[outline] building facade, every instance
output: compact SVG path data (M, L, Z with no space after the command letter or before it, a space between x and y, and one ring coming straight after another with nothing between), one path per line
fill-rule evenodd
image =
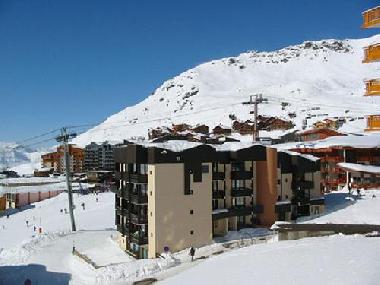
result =
M368 29L369 28L380 28L380 6L377 6L362 13L363 17L363 21L362 28ZM372 63L380 61L380 43L374 43L364 49L364 56L363 63ZM380 96L380 91L379 85L380 79L372 79L365 82L366 87L366 91L364 96ZM366 131L380 131L380 114L372 114L367 116L367 126Z
M66 170L65 166L64 153L64 146L59 146L56 152L48 153L41 156L42 164L43 169L51 169L57 173L64 173ZM70 172L78 173L83 172L84 168L84 149L80 148L73 145L69 145Z
M126 251L139 258L152 258L167 250L174 252L193 246L197 247L209 244L215 236L224 236L228 231L257 226L269 227L278 219L290 219L290 214L286 217L276 209L280 189L287 188L278 183L278 176L282 169L278 163L279 157L276 149L257 145L235 151L218 151L209 145L203 145L179 151L174 151L158 147L144 147L140 145L127 145L115 149L116 178L117 182L115 187L116 223L120 236L120 245ZM320 186L316 181L319 194ZM293 187L291 182L288 187ZM290 196L291 190L287 190Z
M322 190L325 193L337 190L347 185L348 186L349 179L347 176L347 172L342 168L338 166L338 164L344 162L368 165L380 165L380 149L376 148L359 148L348 146L341 146L338 145L322 148L305 147L292 149L292 150L302 154L310 154L316 157L320 158L321 184ZM380 182L376 177L371 178L371 183L364 179L356 182L355 185L356 188L374 188L370 185L378 185Z
M99 144L92 142L84 148L84 167L85 171L100 171L98 170L113 171L114 169L114 163L113 152L114 146L106 142Z

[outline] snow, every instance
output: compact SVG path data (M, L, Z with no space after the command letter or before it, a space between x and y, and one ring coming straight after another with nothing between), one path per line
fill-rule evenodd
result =
M297 148L312 148L316 149L318 148L341 147L369 148L376 148L380 146L380 133L368 133L359 136L357 135L338 136L330 137L326 138L326 139L309 142L294 142L282 144L277 145L273 146L280 150L292 149Z
M212 258L185 271L173 277L158 283L164 285L179 284L183 285L204 284L216 284L221 285L226 284L281 284L285 285L302 284L318 285L323 284L377 284L380 277L380 261L377 257L380 253L380 238L368 238L361 236L347 236L337 235L323 238L309 238L300 240L258 245L252 246L223 254Z
M299 219L299 222L314 223L325 223L348 224L380 224L380 190L362 190L358 196L355 190L351 195L345 190L330 193L325 195L325 212L323 215Z
M39 284L110 284L130 284L134 281L153 276L165 284L252 284L252 280L260 284L304 284L306 279L310 284L373 284L379 274L380 265L377 257L380 252L380 239L360 236L337 236L278 242L268 229L244 229L238 232L230 232L224 237L218 238L210 245L196 249L195 261L191 262L188 249L172 254L163 254L162 258L143 260L135 260L124 253L115 242L116 235L114 209L115 196L111 193L99 193L97 202L94 194L84 195L74 194L75 215L78 231L74 233L70 231L69 215L59 211L67 207L67 194L63 193L58 196L32 205L10 215L9 219L0 216L0 280L8 285L21 284L27 277ZM326 215L316 216L305 222L365 223L380 224L380 190L367 190L359 197L356 193L336 192L326 195ZM100 268L96 269L71 253L73 245L80 253L89 257ZM41 234L36 233L33 229L34 225L43 229ZM85 202L85 210L80 206Z
M347 169L351 171L363 172L368 173L376 174L380 174L380 166L368 165L352 163L345 163L341 162L343 163L339 163L336 165L342 168Z
M109 117L106 121L76 138L73 143L83 146L93 141L100 142L107 140L120 141L134 137L147 137L148 128L169 127L173 124L184 123L192 125L205 124L212 128L218 125L231 126L233 121L228 116L232 114L242 121L253 118L250 112L253 106L241 103L248 101L250 95L262 93L269 103L260 104L259 111L261 115L277 116L284 119L289 119L288 113L296 113L297 117L293 120L296 126L294 130L268 132L262 131L261 136L276 137L295 130L301 130L303 121L306 117L308 129L317 121L328 118L343 117L347 119L339 131L350 133L363 133L366 124L365 115L378 113L380 98L364 97L364 80L377 77L377 64L362 64L363 48L369 44L380 40L380 35L369 38L348 40L323 40L292 46L274 52L245 52L233 58L225 58L205 63L188 70L165 82L143 101ZM250 136L240 136L234 133L234 137L250 142ZM282 101L290 104L284 110L281 106Z

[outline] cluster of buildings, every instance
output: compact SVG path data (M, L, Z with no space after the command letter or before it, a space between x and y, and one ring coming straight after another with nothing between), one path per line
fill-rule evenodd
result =
M68 149L70 161L70 173L80 173L96 171L114 171L114 166L113 153L114 145L110 144L106 142L99 144L93 142L83 148L81 148L70 144ZM40 171L40 175L47 175L53 173L64 173L66 170L64 160L64 150L63 146L59 146L55 152L48 153L41 156L41 160L43 171Z
M215 236L224 236L230 230L237 230L248 227L263 226L269 227L277 220L289 220L300 216L323 212L324 206L320 185L320 164L319 159L291 152L279 152L274 148L256 145L236 150L229 150L227 144L222 146L198 145L179 150L175 143L167 143L148 146L132 144L116 147L114 153L116 168L116 184L114 188L116 203L116 223L120 236L120 245L126 251L139 258L153 258L165 250L177 251L192 246L200 246L210 243Z

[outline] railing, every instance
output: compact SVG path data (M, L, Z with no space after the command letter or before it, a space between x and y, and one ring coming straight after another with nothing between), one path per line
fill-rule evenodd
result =
M131 223L136 224L146 224L148 223L148 219L146 215L140 215L132 213L131 212L130 219Z
M216 190L212 191L212 198L215 199L223 199L225 196L225 191L221 190Z
M375 131L380 130L380 115L371 115L367 117L367 127L366 131Z
M362 13L363 17L363 21L362 28L375 28L380 26L380 8L379 6L372 9L366 11Z
M225 173L223 172L213 172L212 175L212 179L215 180L224 180L225 178Z
M232 188L231 192L231 196L236 197L251 196L253 193L253 189L249 188L241 187L237 188Z
M253 175L252 171L231 171L231 179L238 180L249 180L253 178Z
M364 49L364 58L363 63L367 63L376 62L380 60L380 44L374 44L369 46Z
M296 187L300 187L302 189L310 189L314 188L314 182L312 181L296 181L295 183Z
M143 245L148 243L148 236L140 234L129 234L131 242L135 243L139 245Z
M137 193L132 193L129 198L130 202L136 204L147 204L148 202L148 196L147 194Z
M370 80L366 82L366 93L363 95L368 96L375 96L380 95L380 80L378 79L373 79L375 80Z

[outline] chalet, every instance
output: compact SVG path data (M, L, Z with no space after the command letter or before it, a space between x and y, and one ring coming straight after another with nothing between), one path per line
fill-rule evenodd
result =
M219 125L215 127L214 127L212 131L213 134L220 134L227 135L231 135L232 131L231 128L226 127Z
M345 134L343 134L331 129L322 128L320 129L313 129L305 131L299 134L301 141L312 141L317 140L324 139L328 137L335 136L345 136Z
M334 129L334 130L338 129L339 125L337 120L328 119L324 119L326 120L318 121L312 125L314 126L313 127L317 129Z
M191 129L194 133L207 134L209 134L209 127L207 125L201 124L203 125L198 125Z

